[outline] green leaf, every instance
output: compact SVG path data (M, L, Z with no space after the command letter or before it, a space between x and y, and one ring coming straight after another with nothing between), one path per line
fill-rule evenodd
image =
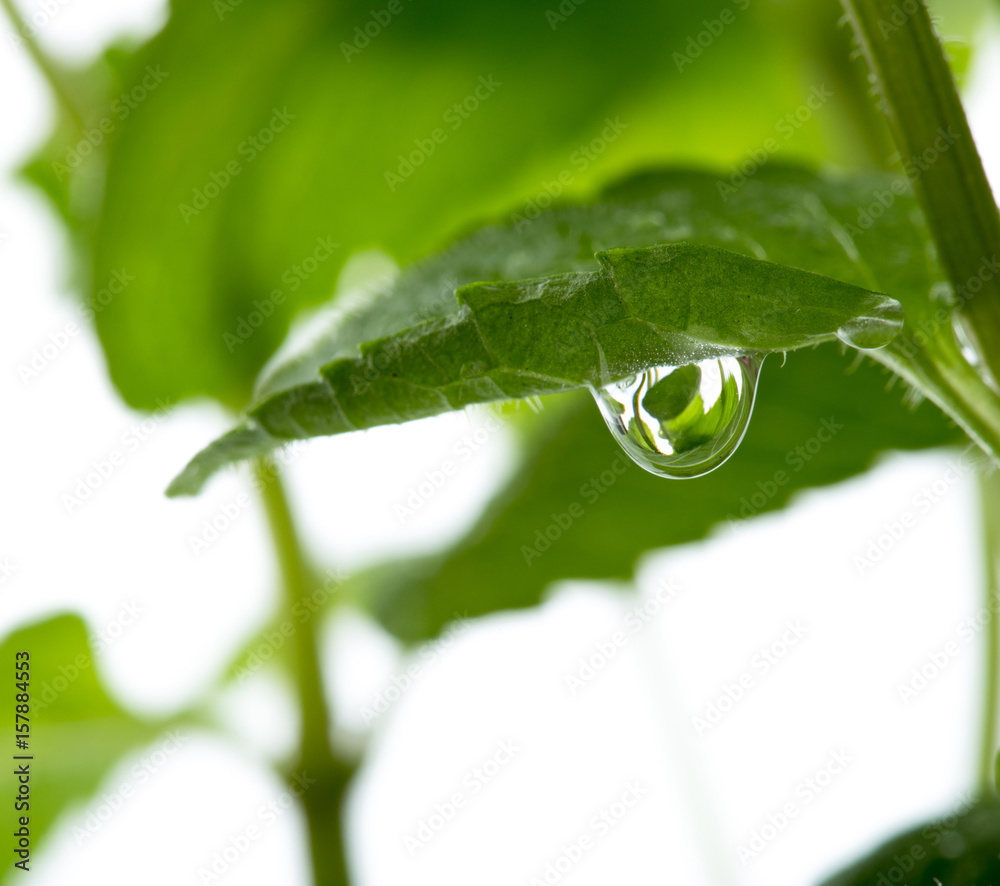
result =
M245 453L264 453L286 439L333 433L431 414L475 402L563 390L575 385L604 383L648 365L689 362L720 353L789 349L831 338L843 327L856 338L898 323L898 308L871 290L887 291L922 317L923 305L940 272L927 255L926 233L912 221L917 206L901 179L880 174L830 180L801 170L766 169L740 190L708 172L671 171L637 177L612 188L604 200L588 206L567 206L479 231L426 262L412 266L392 288L353 312L340 312L318 343L274 368L259 384L263 400L253 406L244 429L205 450L171 486L171 494L193 493L212 471ZM846 215L885 189L894 199L879 226L852 240ZM502 285L467 285L482 281L519 281ZM458 303L449 294L461 284Z
M721 468L695 480L666 482L633 465L613 441L589 395L575 395L547 401L535 439L529 443L520 469L458 545L440 555L388 565L357 578L370 607L386 628L407 642L433 637L459 613L472 618L494 611L536 605L552 582L564 579L629 579L642 552L703 539L713 531L740 531L744 520L782 508L801 490L837 482L867 470L883 452L958 444L967 438L931 404L909 407L886 369L869 360L860 362L842 354L834 344L790 353L784 366L777 357L764 362L752 421L740 448Z
M13 682L16 652L29 652L31 708L27 750L13 750L14 754L32 754L33 760L14 762L30 766L30 809L15 811L13 801L3 803L2 833L10 835L20 827L19 816L28 815L32 847L37 848L60 813L71 804L90 797L112 765L126 753L154 739L164 724L140 719L121 709L106 693L100 682L83 620L73 615L61 615L17 630L0 645L0 661ZM11 725L7 748L14 748L14 709L4 701L4 722ZM12 688L4 692L5 699L11 699Z
M982 886L1000 881L1000 804L994 801L982 801L974 805L963 804L956 812L907 831L888 841L864 859L824 882L823 886L880 886L884 883L904 883L908 886Z
M362 346L360 357L339 359L322 367L323 381L297 386L269 397L250 411L253 418L276 439L291 439L363 429L377 425L415 419L477 403L555 393L576 387L601 385L658 364L682 365L716 356L794 349L835 338L840 329L862 319L884 318L883 345L902 327L900 304L865 289L713 247L677 244L643 249L616 249L596 254L602 270L509 283L475 284L458 290L459 312L445 319L429 322Z

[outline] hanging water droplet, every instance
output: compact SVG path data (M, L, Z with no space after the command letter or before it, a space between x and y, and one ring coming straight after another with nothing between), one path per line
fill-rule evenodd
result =
M650 368L631 378L591 389L609 429L622 448L640 467L659 476L673 478L692 478L708 473L720 466L735 452L745 433L753 407L757 380L764 355L753 354L748 356L714 358L694 364Z
M903 320L903 308L897 301L887 299L882 306L872 311L866 316L856 318L840 327L837 331L838 339L855 348L867 350L885 347L902 330Z

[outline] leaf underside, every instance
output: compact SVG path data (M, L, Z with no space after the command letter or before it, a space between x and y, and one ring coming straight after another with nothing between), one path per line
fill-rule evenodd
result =
M478 402L557 392L616 379L651 365L688 363L718 354L792 349L830 339L845 322L893 312L892 296L905 304L922 300L941 274L927 253L923 232L914 229L916 202L903 192L873 232L858 228L858 209L878 188L901 187L898 179L878 174L831 180L795 169L764 170L736 194L723 195L718 178L708 172L672 171L637 176L611 189L594 205L562 207L480 230L435 256L406 269L396 282L357 308L336 313L326 331L307 348L270 369L258 384L258 396L241 426L201 452L170 487L170 494L194 494L219 466L269 451L287 441L414 419Z

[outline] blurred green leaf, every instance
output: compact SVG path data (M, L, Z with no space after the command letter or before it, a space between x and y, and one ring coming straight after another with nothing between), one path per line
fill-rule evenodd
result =
M96 669L84 622L76 615L61 615L17 630L0 644L0 658L13 684L16 652L27 651L30 655L30 693L32 704L28 750L14 750L14 706L7 703L15 689L5 689L4 722L10 725L9 746L14 754L31 754L34 759L15 763L30 765L30 810L16 811L12 801L3 804L2 832L9 835L19 828L18 817L28 815L33 856L56 818L71 804L87 799L96 789L112 765L125 754L158 736L164 724L140 719L121 709L104 691ZM13 794L13 776L7 776Z
M53 76L59 80L63 99L57 102L53 127L46 142L37 150L22 170L24 176L46 194L72 237L72 245L79 251L80 267L74 270L79 278L90 273L92 260L91 247L102 194L108 146L128 109L122 101L121 70L127 66L131 52L126 46L114 46L86 65L70 67L52 62ZM78 279L81 290L90 289L83 279Z
M904 883L908 886L987 886L1000 881L1000 804L994 801L983 801L975 805L963 804L942 818L911 829L888 841L864 859L824 882L822 886L879 886Z
M133 278L96 317L112 377L129 404L142 407L204 392L237 406L248 398L251 380L283 336L296 309L329 299L341 264L355 249L376 245L405 261L434 248L474 218L489 217L520 199L525 206L548 203L553 192L587 190L597 174L630 167L650 156L694 156L729 162L738 132L747 148L758 145L821 84L786 75L806 50L776 35L770 12L735 0L723 5L732 15L715 47L698 47L706 11L697 3L580 5L563 22L546 15L558 5L528 0L466 4L451 0L394 0L396 12L358 0L340 5L307 0L216 4L179 0L165 29L124 64L121 90L141 97L109 138L110 156L92 263L94 294L107 289L115 271ZM811 122L787 130L793 154L819 156L816 125ZM760 66L762 40L772 69Z

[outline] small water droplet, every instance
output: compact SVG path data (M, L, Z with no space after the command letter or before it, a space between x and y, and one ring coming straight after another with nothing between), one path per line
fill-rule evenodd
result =
M959 311L954 311L951 315L952 329L961 353L966 362L978 370L981 366L979 355L974 346L965 317Z
M701 476L719 467L736 451L748 426L754 402L757 380L764 355L752 354L747 356L714 358L689 365L653 367L631 378L591 389L607 425L622 448L639 466L658 476L681 479Z
M838 338L845 343L858 349L869 350L882 348L889 344L903 328L903 307L896 301L887 299L882 306L872 311L866 316L856 318L840 327L837 331Z
M951 284L945 281L938 281L932 285L929 294L932 300L941 305L950 308L955 306L955 297L954 290Z
M975 371L982 381L996 391L1000 388L989 369L982 360L975 344L975 337L967 318L960 311L956 310L951 313L952 330L963 358Z

